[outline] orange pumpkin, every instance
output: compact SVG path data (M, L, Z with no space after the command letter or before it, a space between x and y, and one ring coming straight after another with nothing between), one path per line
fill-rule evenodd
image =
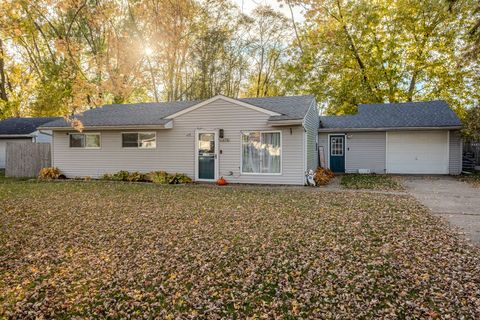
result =
M217 180L217 185L222 186L226 185L227 184L226 180L222 177Z

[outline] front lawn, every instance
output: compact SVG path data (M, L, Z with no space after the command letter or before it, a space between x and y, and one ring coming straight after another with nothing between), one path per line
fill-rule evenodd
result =
M213 186L165 186L111 182L40 182L7 180L0 183L0 318L153 318L259 318L421 318L425 317L480 318L480 250L469 244L442 221L428 213L425 208L407 196L345 192L324 192L311 188L232 186L222 188Z
M346 174L341 177L341 184L344 188L349 189L370 189L374 190L395 191L400 191L404 190L400 183L393 177L387 175L369 174Z

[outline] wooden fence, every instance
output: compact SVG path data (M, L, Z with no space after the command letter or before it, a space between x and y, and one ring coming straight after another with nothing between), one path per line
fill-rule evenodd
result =
M6 150L6 162L5 175L8 177L37 177L41 168L51 166L51 160L50 143L38 143L26 142L24 143L7 143Z

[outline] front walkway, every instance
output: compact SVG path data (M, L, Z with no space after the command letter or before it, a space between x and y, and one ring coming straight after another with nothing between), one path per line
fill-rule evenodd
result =
M433 213L441 216L446 219L453 225L462 229L470 240L480 246L480 189L474 187L453 177L446 176L432 177L407 176L403 178L406 189L419 201L430 209Z

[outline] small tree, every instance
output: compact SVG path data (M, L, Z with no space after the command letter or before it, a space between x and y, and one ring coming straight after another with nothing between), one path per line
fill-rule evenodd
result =
M480 106L476 106L467 110L464 122L464 127L462 131L463 136L468 140L473 141L480 141Z

